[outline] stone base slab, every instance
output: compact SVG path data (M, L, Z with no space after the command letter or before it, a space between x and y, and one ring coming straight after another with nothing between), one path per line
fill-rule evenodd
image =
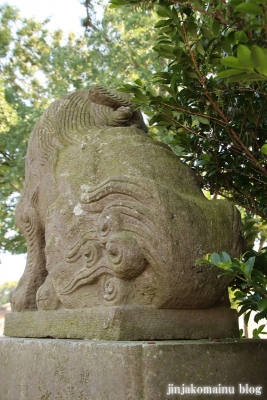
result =
M68 310L64 309L55 311L37 311L15 312L6 315L4 335L12 337L42 337L111 340L163 340L186 339L225 338L231 338L239 336L237 311L227 308L221 308L194 310L160 309L149 307L109 307L103 308L99 308Z
M168 400L173 399L200 400L217 399L224 400L237 399L252 400L256 398L267 399L267 340L237 339L182 341L132 341L127 342L50 339L35 339L1 338L0 343L0 400ZM184 395L177 394L177 387L185 391ZM217 393L209 393L210 390Z

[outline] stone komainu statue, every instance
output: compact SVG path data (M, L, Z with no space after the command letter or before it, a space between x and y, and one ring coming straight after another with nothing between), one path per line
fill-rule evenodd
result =
M140 112L134 110L128 96L96 85L89 90L82 90L67 95L56 101L44 112L31 134L26 160L26 174L24 191L16 211L17 224L27 240L28 256L25 272L11 298L12 308L16 311L39 309L43 310L72 309L114 305L131 305L152 306L158 308L203 308L213 306L229 282L229 277L218 277L218 272L201 265L195 266L195 260L207 252L223 250L237 257L240 251L238 210L225 200L206 200L193 172L175 156L167 146L153 140L148 134Z

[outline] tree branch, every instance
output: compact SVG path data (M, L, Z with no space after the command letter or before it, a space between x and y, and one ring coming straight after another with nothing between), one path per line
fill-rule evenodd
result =
M97 32L101 34L104 39L107 43L112 42L106 34L101 30L92 22L89 10L90 6L90 0L85 0L84 5L86 9L86 17L84 21L83 20L83 25L87 31L88 30L91 29L90 28Z

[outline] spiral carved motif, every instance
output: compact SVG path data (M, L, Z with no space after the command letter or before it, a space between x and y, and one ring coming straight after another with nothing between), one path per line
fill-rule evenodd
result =
M109 275L105 276L102 283L101 284L101 293L103 298L108 302L116 300L119 294L119 289L118 284L119 282L117 278Z
M99 257L99 246L90 244L91 243L87 243L84 250L85 252L84 254L86 266L88 268L92 267L98 261Z
M106 245L110 266L116 276L122 279L133 279L141 274L145 267L145 261L142 249L137 242L136 238L129 232L118 232L110 237Z
M101 214L101 215L98 220L97 225L97 234L99 239L101 243L107 243L109 237L112 233L117 232L120 228L121 225L120 216L118 213L113 213L112 211L105 214L107 215Z
M100 258L101 250L97 240L94 237L94 232L88 232L79 239L72 248L67 250L67 256L66 254L66 250L63 246L62 248L63 249L62 253L68 262L73 263L78 261L82 256L84 259L84 263L87 268L89 268L93 266L97 263Z

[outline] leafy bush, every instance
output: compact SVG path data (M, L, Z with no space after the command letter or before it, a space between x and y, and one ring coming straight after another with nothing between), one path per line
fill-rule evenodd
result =
M267 255L267 247L258 252L254 252L255 256L249 256L245 253L240 259L232 258L225 252L209 254L206 255L202 258L197 260L197 264L201 263L213 267L217 267L223 270L220 274L218 270L219 276L226 275L235 277L231 286L234 291L234 296L233 300L238 304L239 308L238 314L241 315L245 313L244 321L247 326L252 310L256 312L254 319L257 323L261 320L267 318L267 274L258 269L255 268L255 261L261 258L265 260L264 266L266 265ZM255 330L254 335L262 334L267 332L263 332L265 325L265 323ZM260 260L260 266L262 261Z

